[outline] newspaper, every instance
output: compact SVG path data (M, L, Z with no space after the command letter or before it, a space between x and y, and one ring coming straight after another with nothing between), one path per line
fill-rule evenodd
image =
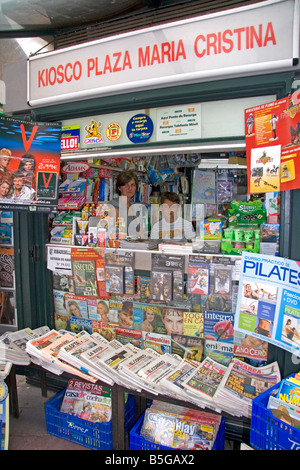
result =
M161 380L161 385L167 389L169 394L171 394L177 398L189 402L190 398L187 395L186 391L181 383L188 380L188 379L199 365L199 363L187 360L182 360L179 365Z
M94 347L100 344L106 344L109 342L97 333L90 335L87 331L82 331L75 336L73 341L71 341L60 349L58 356L58 358L78 368L91 375L93 375L93 373L87 370L86 366L81 359L81 354L85 351Z
M161 380L174 369L175 369L182 360L179 356L167 353L157 358L150 364L143 368L138 371L138 376L144 380L152 389L154 392L165 394L168 390L161 385Z
M126 360L122 362L118 368L118 373L122 379L130 379L131 383L136 386L136 390L140 390L142 389L151 393L153 393L152 387L148 385L148 382L142 379L138 374L139 371L147 366L152 363L154 359L161 355L149 347L144 350L140 350L132 357L127 358Z
M12 332L7 332L3 334L0 338L0 359L6 361L10 361L14 364L19 365L30 365L30 357L26 351L26 345L28 341L37 338L48 331L49 331L49 327L45 326L33 330L29 328L19 330Z
M187 393L192 399L194 403L201 407L209 407L218 411L221 409L214 404L214 396L225 374L227 367L220 364L207 356L197 368L182 384Z
M136 355L139 349L134 346L130 343L127 344L117 349L113 350L108 350L104 353L100 359L100 362L107 373L114 378L115 382L128 388L132 389L136 389L132 382L124 377L123 375L122 379L118 373L118 368L126 359L131 358Z
M61 367L56 364L53 364L44 358L42 356L42 350L58 338L62 336L62 333L57 332L57 331L53 329L41 336L28 341L26 344L26 351L29 355L32 362L36 364L57 375L61 375L64 371Z
M12 366L12 362L6 361L4 361L0 360L0 379L5 379L9 374Z
M257 396L277 383L282 379L277 361L262 367L254 367L236 358L231 361L214 397L215 403L224 411L236 416L244 416L250 418L252 413L252 400Z
M81 356L82 361L92 370L97 373L104 377L102 380L111 385L112 385L116 382L110 373L110 376L104 368L103 364L100 359L109 351L115 350L121 347L123 345L116 340L113 340L107 344L100 344L82 353Z

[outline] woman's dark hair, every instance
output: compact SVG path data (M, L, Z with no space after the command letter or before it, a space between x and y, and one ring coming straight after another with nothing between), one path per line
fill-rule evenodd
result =
M124 171L120 173L119 174L117 178L116 185L117 194L118 192L119 196L121 193L119 188L125 185L130 181L133 179L135 182L136 188L138 188L138 180L136 174L132 171Z

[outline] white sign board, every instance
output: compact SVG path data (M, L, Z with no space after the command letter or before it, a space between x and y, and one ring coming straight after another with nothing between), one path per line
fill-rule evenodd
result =
M195 82L212 78L218 79L231 76L282 70L293 65L299 57L299 25L298 0L274 0L204 16L180 21L111 37L31 57L28 62L28 103L32 106L63 102L113 94Z

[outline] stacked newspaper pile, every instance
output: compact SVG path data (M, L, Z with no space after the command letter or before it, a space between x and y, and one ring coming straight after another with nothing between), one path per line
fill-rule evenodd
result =
M181 384L191 402L202 408L208 407L209 408L220 412L221 408L215 403L215 395L225 374L227 367L220 364L207 356L194 371L190 373L187 377Z
M252 400L257 396L277 383L282 379L277 361L262 367L255 367L245 363L237 359L233 359L229 365L217 390L214 397L215 404L222 410L236 416L243 416L251 418L252 410Z
M99 371L112 381L119 384L135 390L135 386L132 385L131 381L126 378L121 378L118 372L118 369L123 361L135 355L140 350L129 343L123 346L118 340L112 340L111 342L94 347L82 353L81 358L84 363L89 367L87 368Z
M52 330L44 335L36 339L27 342L26 346L26 350L31 357L33 362L38 364L45 369L58 375L62 374L63 372L67 372L71 374L82 378L91 382L96 382L98 379L90 375L58 358L59 353L62 347L63 347L72 341L77 336L69 332Z
M199 365L199 363L190 360L184 359L172 370L162 379L161 384L165 387L166 393L174 398L188 402L192 402L185 389L183 385L194 372Z
M41 335L49 331L49 327L45 326L33 330L29 328L24 329L11 332L5 332L0 338L0 361L4 363L8 363L18 365L30 365L30 358L26 351L26 346L27 342L33 339L37 338Z
M5 379L9 374L12 367L12 362L0 361L0 379Z
M162 381L164 377L171 373L171 371L175 369L181 361L180 357L176 355L167 353L161 355L150 349L145 349L147 350L140 351L131 360L124 363L120 369L119 373L123 379L126 375L130 378L131 382L140 388L156 395L163 394L171 395L170 391L163 385Z

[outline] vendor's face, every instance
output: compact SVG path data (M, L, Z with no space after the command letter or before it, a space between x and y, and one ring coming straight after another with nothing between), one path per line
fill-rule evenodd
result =
M132 179L127 183L119 188L120 192L121 192L121 196L125 196L129 199L131 199L135 194L137 188L134 179Z
M177 219L179 208L180 206L177 204L171 201L167 200L166 199L162 205L162 209L164 217L167 222L172 223Z

